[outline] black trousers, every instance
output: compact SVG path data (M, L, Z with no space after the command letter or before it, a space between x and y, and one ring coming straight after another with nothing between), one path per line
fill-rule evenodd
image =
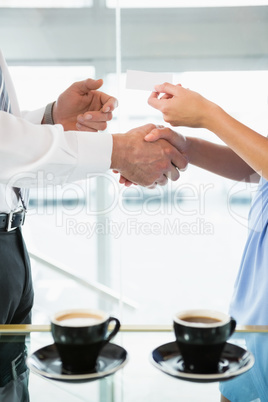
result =
M31 311L33 304L33 290L30 263L30 261L20 228L10 232L4 230L0 230L0 324L31 324ZM11 402L25 402L29 400L27 389L27 369L25 361L26 354L25 347L25 336L16 336L12 337L8 336L0 335L0 401Z
M28 253L19 227L13 231L7 232L4 230L0 230L0 324L27 324L31 322L31 311L33 303L33 291L30 264Z

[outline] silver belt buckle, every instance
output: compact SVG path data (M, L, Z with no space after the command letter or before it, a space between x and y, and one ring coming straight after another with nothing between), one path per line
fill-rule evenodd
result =
M17 228L16 226L12 227L13 217L14 214L19 212L23 212L23 210L21 209L13 211L11 211L8 215L7 219L7 223L6 230L7 232L15 230ZM23 220L23 222L22 225L24 222Z

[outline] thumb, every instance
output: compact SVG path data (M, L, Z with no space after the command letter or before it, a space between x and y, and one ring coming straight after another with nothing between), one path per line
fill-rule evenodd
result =
M157 126L157 127L153 129L150 133L145 136L144 139L148 142L154 142L161 138L163 139L167 139L168 135L167 131L169 130L170 132L171 130L163 126Z
M166 127L162 128L158 128L154 129L148 134L143 138L148 142L153 142L158 140L159 139L164 139L168 141L168 142L179 150L183 151L185 147L186 142L186 138L183 135L176 132Z
M103 84L103 80L101 79L96 80L92 79L88 79L84 81L85 88L85 92L88 92L90 90L96 90L100 88Z

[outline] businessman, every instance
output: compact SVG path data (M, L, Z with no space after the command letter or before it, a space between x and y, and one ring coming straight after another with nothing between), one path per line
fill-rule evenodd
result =
M38 186L38 172L42 171L42 177L48 178L51 186L51 176L54 184L68 183L87 178L89 174L104 172L114 169L131 182L144 186L165 185L168 179L175 180L179 178L178 169L184 169L188 160L167 141L162 139L153 143L145 142L144 138L155 126L151 124L135 128L124 134L113 134L101 133L97 131L106 129L108 121L112 119L112 114L117 105L117 99L99 91L103 81L88 79L73 84L53 102L41 109L31 112L21 112L5 59L0 51L0 324L27 324L31 322L31 312L33 304L33 291L29 258L22 235L21 227L24 223L27 208L28 188ZM28 376L25 364L25 348L24 339L20 341L15 339L13 344L0 343L0 400L28 402L28 394L27 390Z

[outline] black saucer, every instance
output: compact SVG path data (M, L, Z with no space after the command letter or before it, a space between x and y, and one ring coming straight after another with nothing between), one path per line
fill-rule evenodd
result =
M62 381L75 382L80 382L93 381L113 374L120 369L124 367L127 362L128 358L126 350L115 344L109 343L103 347L97 361L96 370L93 372L86 374L65 374L62 370L62 364L57 351L55 344L51 344L36 351L27 358L27 364L30 370L34 373L50 379Z
M179 348L176 342L171 342L158 347L152 352L151 361L153 365L165 373L174 377L184 380L196 382L209 382L230 380L230 379L248 371L254 364L254 357L251 353L240 347L231 343L227 343L222 354L218 369L218 371L212 374L198 374L185 371L184 364Z

